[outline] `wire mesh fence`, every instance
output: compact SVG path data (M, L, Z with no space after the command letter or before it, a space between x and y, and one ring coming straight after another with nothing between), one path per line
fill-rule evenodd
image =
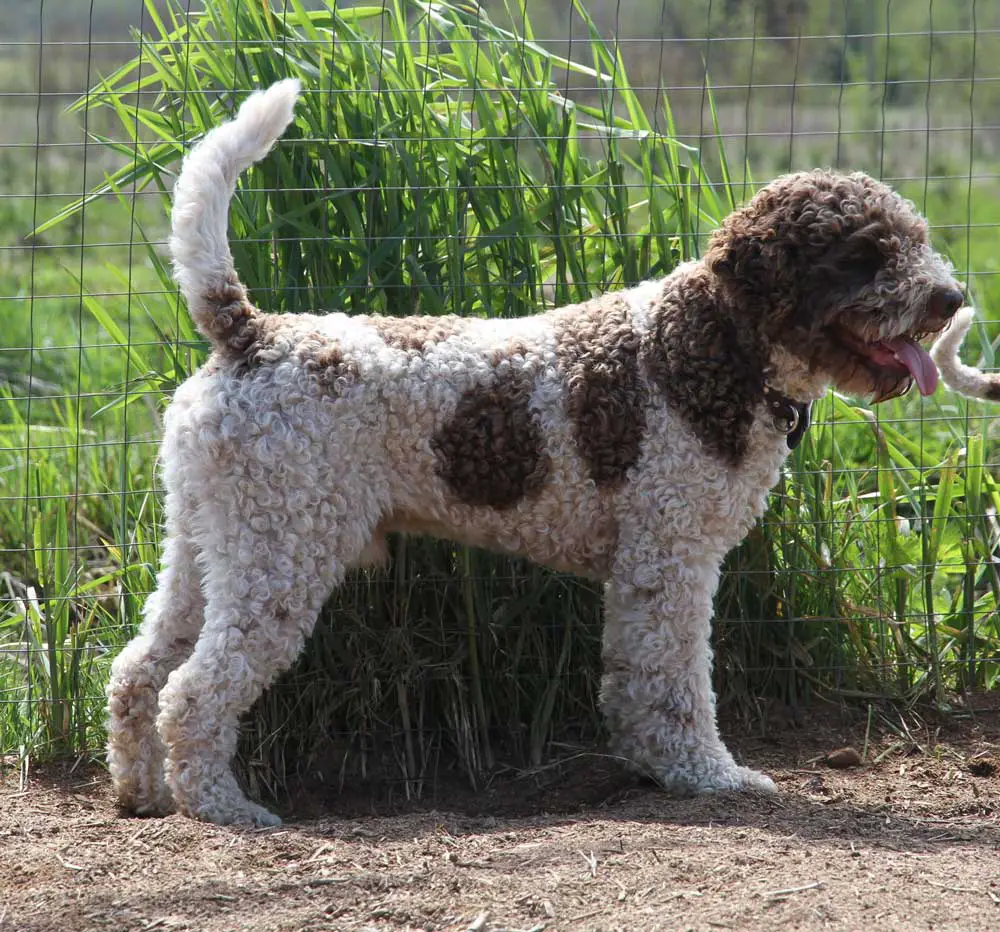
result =
M972 0L782 3L772 0L546 3L313 2L97 2L69 5L33 0L0 42L0 320L0 570L0 724L2 753L69 753L100 748L107 664L135 627L158 565L160 490L155 468L159 415L172 391L207 355L173 288L164 254L169 188L184 151L253 89L292 74L304 78L305 101L292 134L245 181L233 210L234 255L255 300L267 309L520 316L663 274L699 252L720 217L780 172L817 166L864 170L896 186L930 218L935 244L952 258L987 323L969 343L974 360L992 366L991 320L1000 242L1000 7ZM723 707L761 717L773 703L805 703L811 694L960 704L995 685L1000 669L996 507L1000 500L993 412L939 390L934 397L897 399L874 408L830 393L788 464L765 519L728 559L716 606L716 680ZM304 760L419 782L444 760L475 777L501 758L537 763L567 744L596 737L601 595L594 584L443 542L396 539L389 569L355 574L326 609L305 657L254 709L244 742L248 776L271 786Z

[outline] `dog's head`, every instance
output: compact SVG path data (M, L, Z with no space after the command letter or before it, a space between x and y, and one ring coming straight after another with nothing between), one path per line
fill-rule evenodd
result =
M762 328L767 339L805 361L811 371L823 374L840 390L880 401L905 393L914 381L923 394L930 394L937 385L937 370L920 341L942 329L963 303L964 295L947 262L929 246L927 224L910 203L884 185L861 173L846 175L817 171L784 176L760 191L747 206L731 214L713 236L705 259L735 308L744 308L754 317L745 323Z

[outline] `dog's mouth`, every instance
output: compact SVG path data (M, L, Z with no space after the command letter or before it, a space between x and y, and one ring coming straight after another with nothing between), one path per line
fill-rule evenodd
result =
M835 383L843 390L869 395L875 403L905 394L915 383L922 396L931 395L936 389L939 377L937 368L928 351L922 344L941 331L964 303L964 291L956 284L950 283L936 288L930 293L920 316L905 329L890 336L884 336L886 329L891 334L894 329L892 320L883 315L872 315L871 311L843 313L827 325L826 334L834 349L829 370Z
M845 327L838 327L837 337L865 367L872 374L875 391L874 401L878 402L907 392L914 382L922 396L932 395L937 386L939 377L937 367L920 341L942 328L938 327L916 334L904 334L886 340L866 341Z

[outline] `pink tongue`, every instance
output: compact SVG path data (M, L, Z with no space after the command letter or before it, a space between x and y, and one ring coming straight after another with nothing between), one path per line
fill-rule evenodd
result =
M921 394L925 396L932 394L935 390L938 382L938 371L928 352L924 349L914 340L907 336L901 336L888 341L884 344L909 371L914 379Z

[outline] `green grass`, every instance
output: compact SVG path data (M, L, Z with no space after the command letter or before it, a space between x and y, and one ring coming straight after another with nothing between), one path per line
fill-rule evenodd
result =
M161 252L169 183L187 146L233 111L245 89L297 74L308 88L293 128L271 156L246 176L232 213L235 262L258 302L270 309L514 316L663 274L693 255L740 194L745 168L730 168L721 145L712 150L713 178L693 151L675 141L668 98L635 93L623 62L592 28L569 63L535 43L529 23L513 15L524 35L509 33L460 4L410 2L308 12L292 2L281 16L258 4L226 0L187 20L176 2L141 40L140 56L107 76L74 111L91 121L94 148L115 159L92 195L54 211L18 210L9 223L56 248L0 254L0 287L25 298L0 302L0 324L23 351L0 354L0 543L8 560L8 602L0 606L0 750L68 754L101 744L101 694L109 660L134 628L155 572L159 516L154 469L156 418L172 387L203 358L204 348L178 304ZM988 412L940 392L933 400L897 399L872 413L832 394L817 407L814 427L791 458L766 519L730 558L718 602L717 683L723 702L751 712L765 697L800 703L814 693L946 702L960 690L992 688L1000 674L997 615L995 443L983 435ZM395 538L390 569L354 576L329 605L301 663L260 701L247 722L244 756L249 781L276 793L290 769L321 765L327 776L392 775L414 792L443 767L457 767L475 781L501 760L537 765L568 743L592 740L598 731L599 590L579 580L441 542ZM908 191L938 223L955 224L941 239L961 269L992 270L998 254L987 235L965 236L967 212L987 223L1000 195L986 190L970 205L967 183ZM567 73L595 90L565 97ZM978 297L991 305L996 282L977 279ZM27 373L50 390L27 399Z

